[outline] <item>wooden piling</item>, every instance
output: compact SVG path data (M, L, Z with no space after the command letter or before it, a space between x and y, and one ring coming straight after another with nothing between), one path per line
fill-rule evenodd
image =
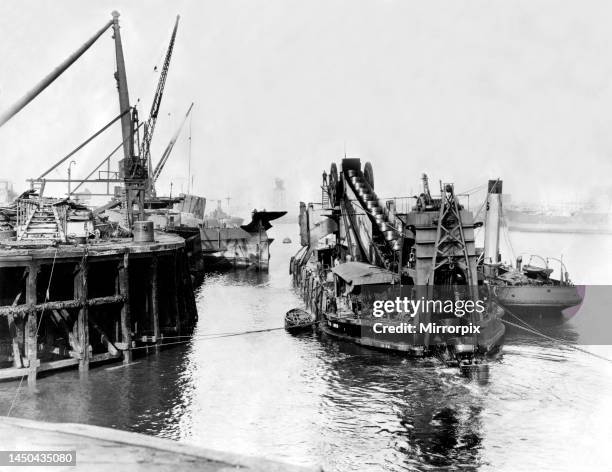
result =
M159 314L158 285L158 260L156 256L153 256L151 260L150 269L150 300L151 320L156 347L156 352L158 352L161 341L160 335Z
M0 247L0 269L9 286L10 301L0 307L0 321L6 316L8 328L1 341L10 351L2 354L3 361L13 359L13 366L0 369L0 379L10 379L28 376L28 384L35 385L37 373L78 365L81 371L86 372L90 365L118 358L122 352L124 364L132 361L133 338L138 327L147 329L150 338L141 340L156 350L161 347L165 328L172 335L188 335L193 325L196 312L190 276L185 256L184 241L176 236L159 234L155 243L148 245L127 240L102 242L85 246L71 245L56 247ZM41 361L43 348L39 351L38 339L44 331L46 339L44 351L63 358ZM44 295L48 280L53 276L52 300ZM130 304L130 298L145 305L136 307ZM16 275L16 269L25 273L22 281ZM42 318L44 329L37 333ZM149 282L144 284L138 279L143 277ZM147 296L141 299L143 287ZM55 267L49 271L51 259ZM114 276L114 284L106 279Z
M36 385L36 380L38 363L37 354L37 313L33 309L28 312L27 317L25 334L26 338L26 354L28 365L28 385L32 387ZM40 267L37 263L31 263L28 267L28 274L26 282L26 304L31 307L35 306L37 302L37 280Z
M16 368L23 368L23 362L20 347L20 340L19 336L21 333L21 342L23 345L23 329L19 330L16 322L15 321L15 315L12 311L7 314L7 322L9 330L9 335L11 339L13 358L13 366ZM23 293L21 290L16 296L11 307L18 305ZM23 273L22 281L27 280L28 272L26 268ZM22 319L18 320L22 323Z
M173 279L171 288L172 292L172 300L174 305L175 327L176 335L179 336L181 335L180 309L179 302L179 267L180 267L178 255L178 251L176 251L173 256Z
M13 357L13 366L16 368L22 368L23 366L19 344L19 332L16 325L14 316L11 312L7 316L8 327L11 340Z
M77 337L81 350L81 355L79 361L79 371L85 371L89 369L89 327L87 297L88 295L88 285L87 281L88 277L88 264L87 255L85 254L76 269L74 280L74 298L80 301L84 305L78 310L77 323Z
M193 327L197 321L197 307L194 294L195 293L188 262L185 252L182 253L183 266L184 288L183 296L186 301L186 321L189 326Z
M121 343L123 350L123 363L130 363L132 360L132 347L131 324L130 308L129 287L129 252L127 249L124 253L123 260L118 265L117 287L119 294L125 297L121 310Z

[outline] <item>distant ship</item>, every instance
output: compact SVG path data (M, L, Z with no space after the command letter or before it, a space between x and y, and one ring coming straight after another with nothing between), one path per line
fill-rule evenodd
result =
M270 222L286 215L285 211L264 211L253 210L251 220L247 225L240 225L242 218L228 218L221 225L213 226L201 226L200 231L201 241L205 267L208 269L213 268L253 268L264 271L268 270L270 255L269 249L274 239L269 237L267 232L272 226Z
M232 216L224 212L219 205L213 212L199 220L189 221L182 215L179 224L167 227L168 231L180 234L187 240L197 240L197 246L202 255L205 270L220 270L236 268L251 268L264 271L268 271L270 255L269 248L274 239L269 237L267 231L273 226L270 222L286 215L285 211L264 211L253 210L250 223L243 225L244 218Z
M221 206L221 200L217 200L217 208L204 218L204 227L209 228L216 228L235 227L240 226L244 222L244 218L232 216L224 212Z
M505 209L504 214L506 218L506 223L509 230L527 232L583 233L590 234L612 234L612 218L609 212L586 211L578 210L570 212L557 212L545 211L541 209L514 209Z

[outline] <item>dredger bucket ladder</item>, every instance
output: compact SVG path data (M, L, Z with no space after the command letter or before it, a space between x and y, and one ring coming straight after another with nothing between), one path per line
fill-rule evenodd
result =
M441 200L436 237L431 266L431 270L428 280L428 285L433 286L434 284L436 270L447 264L457 264L464 267L464 271L467 285L471 287L473 283L472 278L468 250L465 240L461 215L457 201L454 194L454 184L449 183L441 185Z

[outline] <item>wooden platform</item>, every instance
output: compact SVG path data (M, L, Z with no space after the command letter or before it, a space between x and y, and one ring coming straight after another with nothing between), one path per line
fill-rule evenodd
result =
M323 471L319 468L305 468L236 454L205 449L169 440L107 428L80 424L58 423L47 423L23 419L0 417L0 436L2 440L2 450L28 451L37 450L76 450L76 467L53 467L48 470L67 471L117 472L121 471L140 472L156 472L163 471L176 472L197 470L204 472L236 470L270 472L292 472ZM47 470L43 467L19 467L14 470Z
M43 246L37 241L0 242L0 363L0 380L14 379L27 375L29 384L35 384L37 372L54 370L78 365L80 370L87 370L90 363L120 360L130 363L133 349L160 349L164 336L176 339L187 338L197 320L197 311L183 237L158 231L153 242L135 242L130 237L93 241L86 244L60 244L52 240Z
M88 257L97 259L110 258L115 258L127 252L135 256L170 251L184 247L184 239L177 235L159 232L155 232L155 242L140 243L135 242L130 238L118 238L105 240L93 241L87 244L55 244L51 241L46 245L39 242L17 241L12 242L0 241L0 266L16 263L22 264L27 261L78 258L87 253Z

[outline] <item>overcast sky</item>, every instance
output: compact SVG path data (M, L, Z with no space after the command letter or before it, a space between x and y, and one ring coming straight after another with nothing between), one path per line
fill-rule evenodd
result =
M319 0L119 1L1 1L0 8L2 71L0 75L0 108L6 108L100 28L115 8L119 11L132 103L140 98L139 113L146 118L158 77L153 68L162 61L176 13L182 16L152 151L156 162L191 101L195 102L192 126L192 151L195 192L211 198L231 197L254 208L269 205L274 176L285 179L290 205L318 197L321 171L344 154L373 162L379 196L405 195L418 189L421 172L428 172L432 180L454 181L460 191L497 177L504 179L504 190L516 199L565 200L584 197L595 185L612 185L612 8L608 2L544 1L349 1ZM110 30L68 71L0 131L1 178L11 178L19 190L26 185L23 179L36 176L117 114L118 103L114 80L114 53ZM159 182L160 193L167 193L172 180L175 190L186 189L188 147L185 132ZM73 176L83 176L120 141L119 126L79 154ZM57 178L66 176L65 165L52 175Z

